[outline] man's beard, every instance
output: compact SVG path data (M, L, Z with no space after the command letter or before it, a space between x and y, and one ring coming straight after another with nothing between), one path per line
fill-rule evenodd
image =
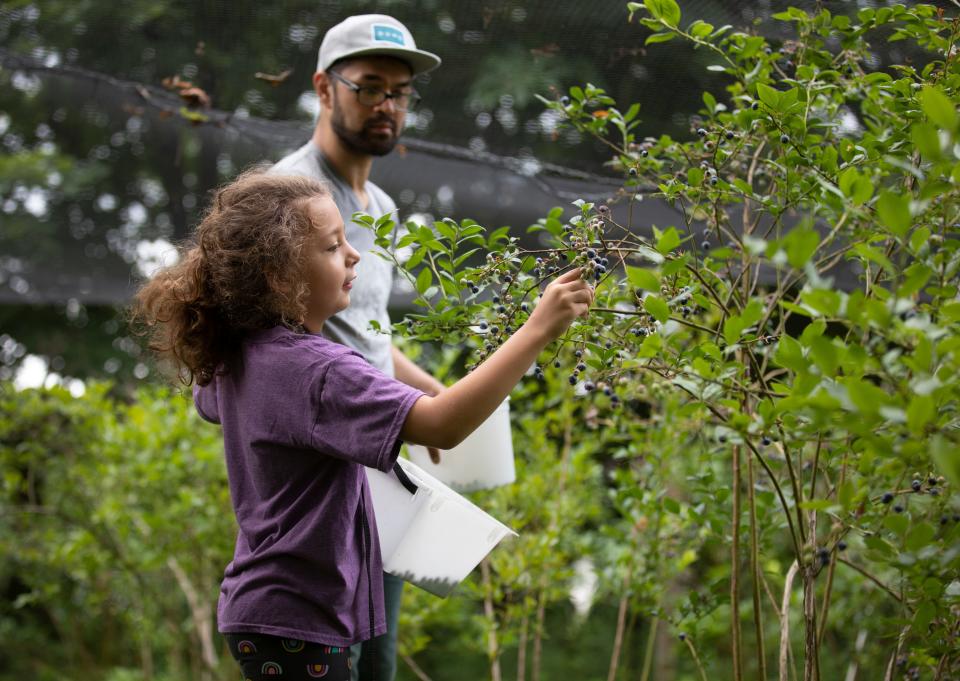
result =
M344 116L334 100L331 118L331 126L336 135L347 148L357 153L375 156L382 156L390 153L397 143L396 124L394 120L388 116L380 116L366 121L359 132L349 130L344 123ZM384 124L389 124L395 134L385 138L381 135L373 135L370 131L371 127Z

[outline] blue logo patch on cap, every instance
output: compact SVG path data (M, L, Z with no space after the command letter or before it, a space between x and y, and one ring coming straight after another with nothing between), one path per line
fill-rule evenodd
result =
M373 36L373 40L379 42L389 42L402 46L406 45L404 39L402 32L393 26L380 24L375 24L372 26Z

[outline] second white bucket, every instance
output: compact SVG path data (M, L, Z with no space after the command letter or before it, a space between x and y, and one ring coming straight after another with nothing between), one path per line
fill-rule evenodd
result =
M422 469L451 488L461 493L494 488L510 484L516 480L516 475L510 423L509 397L497 408L495 412L458 446L450 450L442 451L440 464L432 463L426 448L418 445L407 445L409 459Z
M516 533L409 461L398 459L398 465L415 491L407 488L394 471L386 474L374 469L366 469L381 547L384 570L441 597L447 596L501 540Z

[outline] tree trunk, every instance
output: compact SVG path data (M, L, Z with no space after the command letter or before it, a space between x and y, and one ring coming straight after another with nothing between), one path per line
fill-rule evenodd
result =
M526 669L526 657L528 641L529 617L529 613L525 611L522 620L518 649L517 666L517 681L525 681Z
M789 635L789 620L791 593L794 579L799 569L798 561L794 561L788 571L785 580L780 616L780 639L779 662L779 681L788 681L788 662L790 646Z
M213 644L213 617L211 605L202 599L186 573L175 558L171 556L167 561L168 567L174 575L178 584L186 597L195 629L200 642L203 665L209 672L216 672L219 664L218 657Z
M488 630L488 641L487 650L491 676L491 681L503 681L500 666L500 653L497 632L497 624L493 601L493 589L488 558L481 561L481 571L484 590L484 612L487 620Z
M731 605L731 622L733 673L734 681L742 681L741 642L741 629L739 603L739 589L740 567L739 561L740 543L741 489L740 459L741 449L739 445L734 445L733 450L733 469L732 473L733 499L732 522L731 571L730 597Z

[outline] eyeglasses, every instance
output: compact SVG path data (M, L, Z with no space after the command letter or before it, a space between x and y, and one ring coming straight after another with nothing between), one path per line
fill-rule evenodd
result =
M392 99L397 109L401 111L413 111L422 99L414 89L396 92L387 92L379 88L368 86L362 86L347 79L335 71L329 71L327 75L332 75L356 93L357 101L362 105L370 107L378 106L388 99Z

